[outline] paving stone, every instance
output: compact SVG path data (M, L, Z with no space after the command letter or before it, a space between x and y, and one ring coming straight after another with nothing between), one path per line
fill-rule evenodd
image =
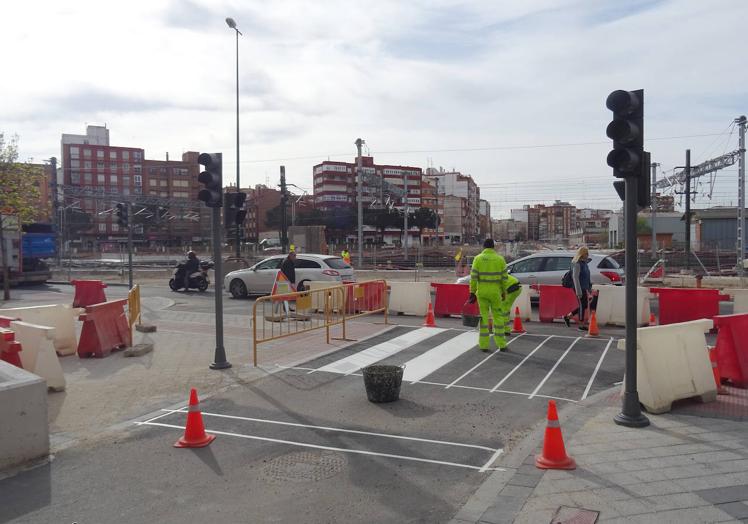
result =
M713 506L703 506L701 507L674 510L662 512L658 512L654 515L664 524L705 523L714 523L734 520L730 515Z
M481 522L501 523L506 522L511 522L511 520L519 511L522 507L525 501L525 497L509 497L500 495L496 499L495 503L484 512L480 518Z
M541 478L535 475L530 475L516 473L509 481L507 485L534 487L538 485L540 479Z
M678 493L682 493L686 491L682 486L670 480L660 481L648 482L636 485L627 486L627 489L638 496L645 497L649 497L661 495L666 495Z
M737 519L748 519L748 505L742 502L728 502L730 503L719 504L715 507L727 513L733 517Z
M713 504L720 504L730 502L739 502L748 499L748 485L739 485L737 486L731 486L695 491L694 493L705 500Z
M706 501L692 493L673 493L669 494L655 495L639 499L652 511L665 511L679 509L684 509L709 505Z
M514 521L514 524L527 524L550 523L552 518L555 513L557 508L552 509L529 511L528 512L522 511Z
M513 485L507 485L501 490L500 495L502 496L521 497L527 499L534 492L532 487L519 486Z

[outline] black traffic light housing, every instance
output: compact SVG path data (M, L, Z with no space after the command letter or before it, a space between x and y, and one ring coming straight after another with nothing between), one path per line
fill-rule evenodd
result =
M247 212L243 208L247 198L247 194L240 192L224 193L224 227L227 229L237 225L241 225L245 220Z
M116 208L117 222L120 227L127 228L129 227L129 216L128 207L126 203L117 203Z
M651 179L649 170L651 166L651 157L649 152L643 152L643 160L641 170L641 175L638 180L637 187L637 205L641 208L647 208L652 205L651 196ZM622 180L618 180L613 183L615 190L622 201L625 200L625 182Z
M198 194L198 199L206 204L207 207L222 207L222 153L201 153L198 158L199 163L205 167L205 170L199 174L198 181L205 186Z
M608 95L605 106L613 112L614 117L607 127L606 132L607 136L613 140L613 150L607 155L607 164L614 169L615 178L625 178L631 176L641 177L644 153L643 148L644 124L643 120L644 98L644 90L631 91L617 90Z

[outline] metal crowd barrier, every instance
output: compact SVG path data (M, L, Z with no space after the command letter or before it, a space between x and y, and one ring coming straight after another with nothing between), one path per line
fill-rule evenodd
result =
M259 344L292 336L320 329L326 329L326 341L329 345L330 340L348 340L346 332L346 323L349 319L383 312L385 325L387 324L388 294L386 280L372 280L358 283L350 283L299 292L259 297L254 303L252 313L253 349L253 365L257 366L257 348ZM342 328L342 338L331 337L330 329L339 324Z

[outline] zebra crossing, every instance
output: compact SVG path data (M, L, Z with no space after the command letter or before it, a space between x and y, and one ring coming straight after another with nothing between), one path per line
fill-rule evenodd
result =
M613 338L589 338L550 334L523 334L510 338L507 351L484 353L477 349L477 333L472 330L397 326L385 333L308 362L302 366L286 368L311 374L332 374L346 376L360 376L363 368L374 363L404 366L403 383L482 393L513 395L529 399L553 399L570 402L579 402L595 392L609 388L622 380L624 368L623 352L610 350L614 342Z

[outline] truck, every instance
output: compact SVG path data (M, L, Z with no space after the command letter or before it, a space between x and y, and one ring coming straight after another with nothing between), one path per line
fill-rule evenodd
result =
M52 226L48 224L31 224L22 227L20 231L7 217L3 217L4 230L3 235L7 263L9 268L11 285L15 285L27 283L42 283L50 280L52 276L50 268L44 259L51 259L57 255L56 234L52 232ZM0 267L0 283L2 280L3 273Z

